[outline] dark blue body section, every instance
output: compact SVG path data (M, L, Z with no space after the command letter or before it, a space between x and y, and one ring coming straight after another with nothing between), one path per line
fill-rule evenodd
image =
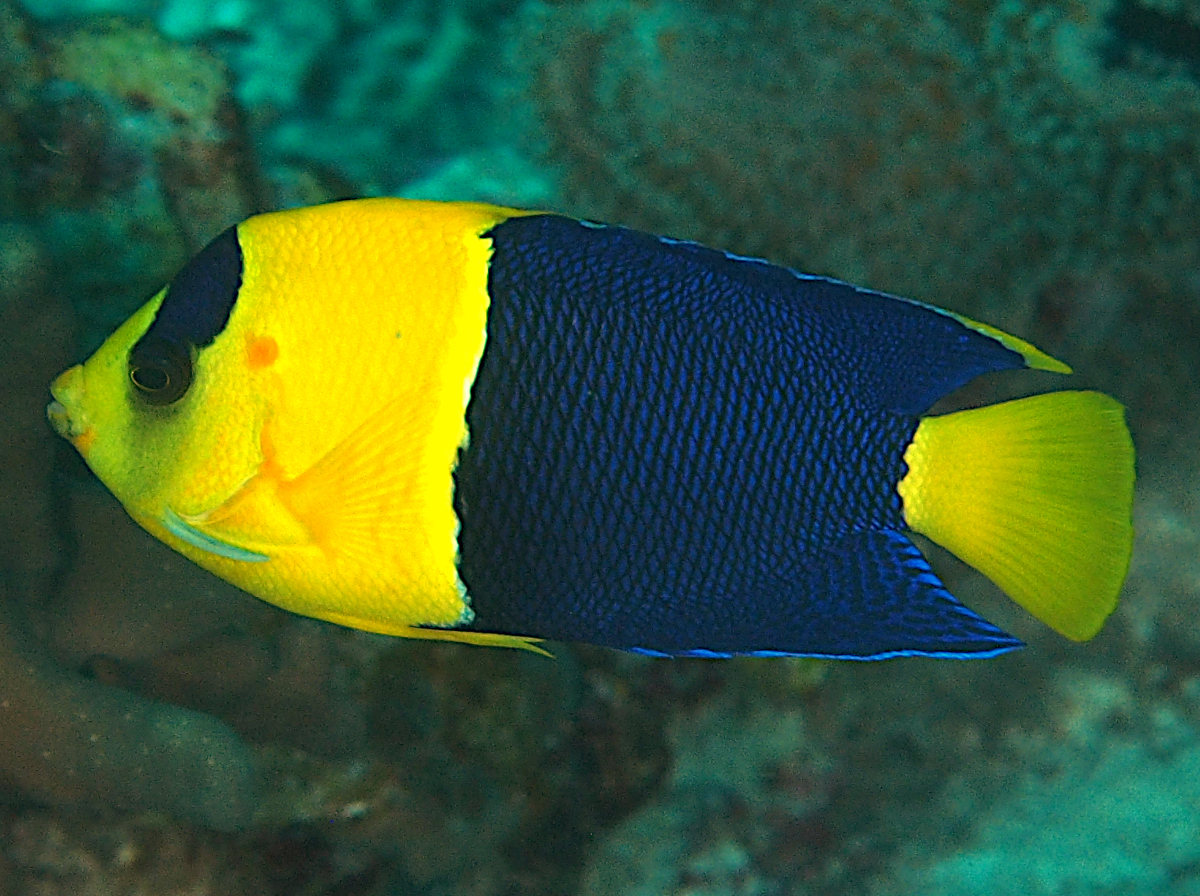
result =
M945 315L920 305L692 245L546 215L511 219L493 228L487 341L468 406L469 441L455 474L455 504L460 522L460 571L476 614L472 629L593 643L661 655L780 654L872 658L909 654L990 655L1020 644L952 599L906 536L896 485L905 473L903 457L923 411L944 394L982 373L1025 366L1021 356Z

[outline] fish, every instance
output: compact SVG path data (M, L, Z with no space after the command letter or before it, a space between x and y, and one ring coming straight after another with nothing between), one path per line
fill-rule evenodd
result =
M1135 455L1122 404L1099 391L1055 391L951 413L930 414L933 404L982 374L1024 368L1068 374L1071 368L1016 336L941 308L684 241L564 216L482 204L375 197L260 214L222 232L85 360L52 383L49 420L143 528L202 567L284 610L374 633L544 651L543 641L583 642L660 657L799 656L870 661L905 656L989 658L1024 645L955 599L918 546L914 533L940 545L986 576L1033 617L1071 640L1089 640L1115 608L1131 559Z

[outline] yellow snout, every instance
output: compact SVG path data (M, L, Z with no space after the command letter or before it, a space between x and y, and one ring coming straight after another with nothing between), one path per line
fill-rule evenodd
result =
M61 374L51 386L51 393L55 400L47 406L47 416L51 425L58 434L70 441L82 454L94 436L93 430L83 411L83 367L77 364Z

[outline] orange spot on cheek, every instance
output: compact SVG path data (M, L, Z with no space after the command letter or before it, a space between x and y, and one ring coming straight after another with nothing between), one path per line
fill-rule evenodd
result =
M94 428L90 427L73 439L73 446L82 454L86 454L95 440L96 433Z
M260 337L250 337L247 346L247 362L249 367L253 369L260 369L271 365L278 357L279 351L277 343L272 337L264 336Z

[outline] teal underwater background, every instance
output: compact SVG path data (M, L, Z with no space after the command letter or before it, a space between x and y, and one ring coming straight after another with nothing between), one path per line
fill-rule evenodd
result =
M1200 895L1200 0L459 0L0 0L0 794L0 892L15 894L164 894L725 896ZM938 567L962 599L1030 644L995 661L826 664L792 660L662 661L563 644L555 658L371 636L287 615L209 577L139 531L44 422L49 379L87 353L215 233L253 212L363 194L492 200L629 224L941 304L1024 336L1076 367L1071 385L1104 388L1126 404L1139 455L1135 558L1121 606L1095 641L1071 644L1025 617L979 576L941 555ZM1031 374L972 385L960 404L1067 384L1062 378Z

